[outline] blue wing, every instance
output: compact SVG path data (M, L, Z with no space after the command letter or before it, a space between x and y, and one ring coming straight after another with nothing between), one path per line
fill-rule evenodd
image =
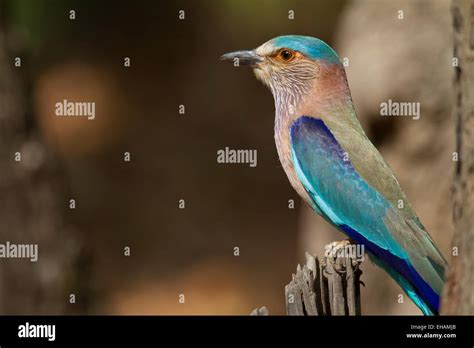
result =
M443 259L417 219L408 222L389 201L373 188L358 174L344 150L322 120L306 116L302 116L294 122L290 130L292 160L298 177L324 218L344 232L357 243L363 244L376 263L387 271L400 285L425 314L437 313L439 306L439 294L443 279Z

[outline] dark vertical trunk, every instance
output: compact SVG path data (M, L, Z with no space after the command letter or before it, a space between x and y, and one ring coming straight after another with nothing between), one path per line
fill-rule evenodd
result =
M454 183L454 220L455 232L453 242L454 251L459 253L451 257L451 268L448 274L447 281L443 292L442 309L442 314L474 314L474 0L453 0L452 7L454 31L454 57L459 58L459 65L456 69L454 82L455 98L455 116L457 124L456 131L459 159L456 163L456 169Z
M15 67L14 63L15 55L10 48L11 41L5 2L0 0L0 244L12 243L17 244L38 244L38 262L32 262L27 258L0 258L0 314L63 313L73 307L68 301L68 289L74 287L75 274L71 271L76 253L70 229L66 228L63 217L67 202L62 193L61 174L41 139L32 115L31 101L25 77L25 62L23 58L22 67ZM14 160L18 152L21 156L21 161Z

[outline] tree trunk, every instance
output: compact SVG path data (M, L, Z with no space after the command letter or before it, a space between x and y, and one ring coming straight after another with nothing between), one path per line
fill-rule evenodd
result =
M75 290L77 275L73 270L77 254L77 240L73 240L71 229L67 228L63 218L67 205L67 201L64 194L60 171L41 139L33 115L32 108L25 71L25 57L21 56L21 66L15 66L15 56L11 48L11 31L9 30L5 2L0 0L0 188L0 244L4 247L13 244L38 245L38 260L34 263L30 257L20 258L5 255L5 248L0 259L0 314L57 314L76 311L77 307L69 303L69 290Z
M458 65L455 71L454 87L455 95L455 106L454 111L457 124L456 130L458 162L457 160L454 182L454 209L453 214L455 231L453 241L453 255L451 259L451 268L448 274L447 281L443 292L442 309L442 314L459 314L463 315L474 314L474 0L453 0L452 6L454 33L454 58L458 58Z

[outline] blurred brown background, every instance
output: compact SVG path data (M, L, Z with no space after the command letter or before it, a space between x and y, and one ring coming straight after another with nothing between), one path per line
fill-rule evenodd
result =
M255 307L266 305L272 314L284 314L284 286L307 249L320 254L325 243L345 238L308 210L291 188L278 161L273 138L273 98L248 70L233 68L217 59L227 51L256 47L276 35L300 34L318 37L335 46L341 57L349 57L348 79L362 124L395 172L425 226L447 256L452 234L450 191L454 137L450 96L452 47L449 0L387 1L277 1L265 0L135 1L96 1L23 0L5 2L5 60L11 63L18 54L23 57L19 80L24 84L15 93L25 95L27 111L19 110L30 130L22 133L29 144L32 137L45 154L39 166L54 166L41 180L49 187L61 183L55 199L57 216L45 218L45 231L57 231L46 237L37 233L36 223L24 229L19 221L28 220L41 204L35 204L37 193L23 198L33 209L12 208L11 201L21 199L8 180L0 186L1 205L8 208L11 224L0 218L0 240L38 240L41 261L0 260L0 308L3 313L207 314L248 314ZM420 314L408 299L402 305L397 302L400 289L383 273L366 261L363 266L365 285L362 306L364 314ZM421 102L421 119L379 117L379 103L388 100ZM63 100L96 102L96 120L54 116L54 104ZM238 149L258 149L258 167L216 163L216 151L227 147ZM12 166L12 152L2 151L3 172L15 176L28 175ZM22 147L22 140L12 136L11 151ZM46 298L64 305L38 306ZM40 282L42 291L29 292L22 288L35 287ZM288 199L296 200L296 209L288 209ZM76 199L76 210L69 209L69 199ZM68 302L71 292L77 296L75 305ZM131 162L124 162L124 152L131 153ZM130 57L131 67L124 67L124 57ZM185 209L178 209L179 199L185 199ZM177 113L180 104L185 105L185 115ZM178 19L180 9L185 11L185 20ZM123 256L126 247L131 247L131 256ZM294 10L295 20L288 19L289 10ZM69 11L74 9L76 18L70 21ZM185 294L185 303L179 303L179 294ZM38 272L37 279L23 272ZM234 247L239 247L240 255L234 256ZM397 19L401 9L405 19ZM29 161L39 157L36 151ZM20 303L27 296L29 304Z

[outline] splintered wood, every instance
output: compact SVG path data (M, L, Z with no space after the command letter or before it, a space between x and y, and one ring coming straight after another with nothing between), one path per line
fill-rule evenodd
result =
M306 253L306 264L302 267L298 265L296 274L293 275L292 280L285 288L286 303L287 315L361 315L360 294L360 277L362 273L359 267L362 260L354 255L345 257L333 257L327 256L320 262L318 258Z
M361 315L360 290L360 277L362 273L359 267L363 259L363 249L352 253L340 253L350 248L360 247L346 241L327 245L325 256L321 261L316 257L306 253L306 263L303 267L297 266L296 274L292 274L292 281L285 287L286 309L287 315L321 315L325 316L348 315ZM266 307L261 307L253 311L250 315L270 315Z
M268 316L269 314L269 313L268 309L264 306L263 307L257 308L252 311L250 315L255 316Z
M364 258L364 246L352 244L348 241L341 242L334 242L326 246L326 252L321 261L316 257L306 253L306 264L302 267L298 265L290 283L285 286L286 310L287 315L361 315L360 298L360 277L362 273L359 267ZM268 309L264 306L253 310L251 315L269 315Z

